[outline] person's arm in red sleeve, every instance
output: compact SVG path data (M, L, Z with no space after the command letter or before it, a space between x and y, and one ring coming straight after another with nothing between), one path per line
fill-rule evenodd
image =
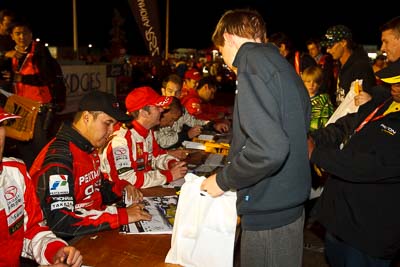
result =
M58 250L68 245L64 240L56 237L49 227L43 224L44 219L39 200L36 195L35 188L31 179L22 163L15 166L20 170L20 174L24 177L20 177L23 181L25 185L24 198L24 217L25 215L24 224L24 239L35 240L35 242L32 242L32 246L24 246L22 253L25 255L30 255L40 262L45 262L43 258L44 255L46 262L53 263L54 256ZM26 251L26 249L30 249L33 251Z
M46 172L40 175L38 184L37 191L42 209L47 219L47 223L51 228L53 232L62 237L73 237L79 235L95 233L99 231L114 229L120 227L117 208L114 206L104 206L101 192L97 189L93 188L93 193L89 194L90 199L82 198L82 194L87 194L91 187L77 187L72 173L67 169L58 166L47 169ZM50 189L50 180L57 176L66 178L66 186L68 186L68 191L66 188L56 189L56 184L52 182ZM56 191L61 194L55 194Z

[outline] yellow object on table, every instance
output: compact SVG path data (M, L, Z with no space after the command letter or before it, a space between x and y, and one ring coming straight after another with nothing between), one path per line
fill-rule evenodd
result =
M229 144L221 143L206 142L205 145L205 151L211 153L217 154L228 155L230 146Z
M196 138L192 138L193 142L202 143L205 147L205 152L216 154L228 155L229 151L230 145L226 143L217 143L213 140L209 140L207 141L200 139Z

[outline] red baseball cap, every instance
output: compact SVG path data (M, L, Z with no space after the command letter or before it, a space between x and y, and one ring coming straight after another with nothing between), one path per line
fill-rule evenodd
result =
M184 75L184 78L187 79L192 79L198 81L202 78L201 72L194 68L190 68L192 69L187 70Z
M6 112L1 106L0 109L0 122L4 122L2 121L9 119L21 118L21 116Z
M150 87L141 87L133 89L127 96L125 100L125 105L128 112L136 111L146 106L151 105L164 108L169 106L172 101L172 97L161 96L155 91Z

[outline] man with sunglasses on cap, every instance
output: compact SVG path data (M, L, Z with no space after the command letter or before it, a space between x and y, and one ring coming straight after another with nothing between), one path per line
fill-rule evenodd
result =
M80 253L76 248L69 246L64 240L57 238L54 234L48 227L44 225L42 212L36 195L34 186L24 164L21 160L11 157L3 157L6 130L5 124L9 123L11 119L22 118L16 115L5 112L0 106L0 230L0 249L2 253L0 257L0 266L20 266L20 256L34 260L39 264L49 266L65 266L80 267L82 263L82 257Z
M364 49L354 41L351 30L346 25L336 25L327 29L325 36L321 41L321 46L326 47L327 53L331 54L333 59L339 61L339 69L336 93L336 105L339 106L343 101L350 89L352 83L357 79L362 81L362 87L363 91L355 98L355 103L357 106L361 105L370 100L371 97L374 93L372 89L376 84L375 76L368 55Z
M161 96L149 87L139 87L131 91L126 98L125 103L126 109L133 118L131 125L122 125L115 130L112 139L103 151L102 156L102 170L105 175L121 186L129 184L133 185L137 188L146 188L165 184L172 181L183 177L187 172L187 168L186 163L171 155L167 154L166 150L160 148L155 138L152 128L159 124L161 114L166 107L167 109L172 101L172 97Z
M400 215L399 211L400 195L400 84L400 62L398 61L375 73L381 80L390 85L391 97L376 96L360 107L357 113L349 114L324 128L318 130L311 133L308 141L310 161L332 175L325 185L324 190L316 206L316 219L326 228L325 245L325 252L329 263L331 267L348 266L358 266L389 267L392 261L400 251Z
M122 225L141 220L151 220L151 215L143 209L144 205L136 203L142 199L142 194L132 186L120 187L114 184L103 176L100 170L100 164L99 149L105 145L113 131L114 125L119 121L126 121L131 118L120 109L118 101L114 95L99 91L93 91L86 94L79 103L79 111L75 114L72 124L68 123L63 124L57 134L42 150L34 162L30 170L30 174L35 184L37 193L48 224L57 235L67 238L85 234L89 234L104 230L115 229ZM111 205L121 200L124 189L127 195L135 203L127 208Z

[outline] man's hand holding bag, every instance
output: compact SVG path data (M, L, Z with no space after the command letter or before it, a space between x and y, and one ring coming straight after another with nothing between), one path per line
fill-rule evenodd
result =
M229 267L233 266L233 259L236 225L237 225L236 196L236 192L225 192L221 197L213 198L206 193L200 190L201 183L206 177L199 177L190 173L185 176L185 182L181 189L174 224L171 243L171 247L164 262L169 263L179 264L186 267L194 266L223 267Z

